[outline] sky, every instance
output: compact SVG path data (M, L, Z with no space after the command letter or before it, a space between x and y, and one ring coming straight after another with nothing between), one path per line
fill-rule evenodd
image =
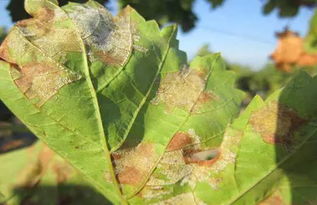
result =
M202 45L209 44L210 48L213 52L220 52L224 58L230 62L248 66L256 70L261 68L269 61L268 57L276 47L276 43L275 32L282 31L286 25L292 30L296 31L303 37L306 33L308 28L309 20L313 14L313 10L302 8L299 13L295 18L279 18L276 11L267 16L264 16L261 9L264 1L258 0L226 0L222 7L213 10L205 0L196 0L194 7L195 12L198 16L199 20L195 28L190 32L184 33L180 30L177 37L180 41L180 49L187 52L189 59L191 59ZM13 25L11 21L8 13L5 9L10 0L0 0L0 26L3 25L9 28ZM116 9L116 2L112 0L110 6L114 12Z

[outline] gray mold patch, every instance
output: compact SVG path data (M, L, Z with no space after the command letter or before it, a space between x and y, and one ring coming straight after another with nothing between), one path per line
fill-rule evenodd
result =
M89 56L91 61L100 60L108 64L123 66L127 61L129 57L132 52L133 44L133 36L132 32L130 19L129 15L124 12L116 17L113 17L110 12L103 8L95 8L85 5L77 5L73 6L72 10L69 14L70 18L74 21L79 31L81 36L89 50Z

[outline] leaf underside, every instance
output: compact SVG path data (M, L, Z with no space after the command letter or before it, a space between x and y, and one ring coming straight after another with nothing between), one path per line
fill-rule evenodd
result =
M200 142L202 148L218 146L225 127L238 110L242 94L233 88L234 74L226 72L218 55L195 59L190 66L186 65L186 55L178 49L175 26L171 26L160 31L156 23L152 21L147 22L131 8L124 9L119 15L114 17L105 9L95 2L90 1L85 4L71 3L60 8L55 1L41 1L29 0L25 2L26 9L33 18L18 22L11 30L0 49L1 63L1 98L20 119L41 139L51 148L67 160L85 176L100 191L114 203L122 203L136 194L145 186L172 138L178 133L190 133L201 136ZM205 129L211 123L212 129Z
M186 54L179 50L175 26L170 26L160 30L155 21L146 21L131 8L127 7L115 17L93 0L84 4L70 3L60 8L55 0L26 0L25 5L27 11L33 18L18 22L12 29L0 48L0 98L20 119L23 123L47 145L69 163L102 194L114 204L257 204L276 190L282 190L280 179L286 180L286 165L300 163L299 157L305 149L312 151L316 128L314 122L317 90L316 79L301 73L285 89L274 94L266 101L256 97L242 114L231 124L232 120L238 115L243 94L234 87L235 75L227 70L219 54L196 58L187 66ZM5 195L10 192L1 187L0 192Z

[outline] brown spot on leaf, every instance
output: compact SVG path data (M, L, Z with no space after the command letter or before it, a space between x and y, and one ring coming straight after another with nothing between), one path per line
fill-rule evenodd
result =
M9 42L8 38L5 38L5 39L2 43L0 47L0 59L7 60L8 62L13 63L9 61L10 57L9 50Z
M142 182L145 178L156 162L157 157L154 148L153 144L149 143L144 143L144 142L135 147L119 150L112 154L113 160L115 167L116 172L119 182L123 184L128 184L135 185Z
M138 168L132 167L124 167L124 169L117 175L118 181L122 184L138 184L142 179L142 174L144 174L137 169Z
M50 20L54 19L55 14L54 10L46 8L41 8L37 14L36 13L35 17L42 21L52 21Z
M250 122L256 132L257 131L262 136L263 140L267 143L274 144L279 143L284 144L288 144L292 143L292 138L291 140L292 132L298 128L305 123L305 120L299 117L296 112L288 108L287 107L276 102L271 102L270 104L259 110L255 112L251 115Z
M31 23L31 22L37 25L38 28L40 28L41 24L43 27L44 23L46 23L51 22L54 18L55 14L54 10L53 10L46 8L41 8L34 16L34 18L22 20L17 22L16 24L17 26L26 27L30 25Z
M161 80L159 89L156 96L151 103L156 104L163 102L167 108L168 111L172 111L175 107L191 112L195 112L199 107L201 105L207 102L212 99L212 93L204 92L205 86L205 77L198 71L189 68L185 68L180 71L173 73L169 73Z
M182 132L177 132L173 137L171 141L170 142L167 147L167 151L171 151L181 149L187 145L191 144L192 143L192 139L188 133Z
M212 100L216 99L216 97L213 93L209 92L202 92L199 97L198 100L198 102L202 104L203 103L205 103Z
M41 106L48 100L58 92L58 90L64 86L80 79L79 75L67 70L49 65L50 64L44 64L36 63L34 64L29 64L23 67L19 70L16 70L16 68L11 68L11 73L14 80L16 84L23 93L30 99L37 99L37 105ZM20 73L20 77L17 78L17 71Z
M281 198L280 193L277 192L273 194L269 197L263 201L258 204L260 205L283 205L285 204L283 199Z

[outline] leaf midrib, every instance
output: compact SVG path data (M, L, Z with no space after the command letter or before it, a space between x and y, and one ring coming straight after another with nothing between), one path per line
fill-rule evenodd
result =
M132 128L135 121L140 111L147 100L157 79L159 76L164 65L165 65L166 59L171 48L171 41L173 38L175 31L176 33L176 28L177 27L173 26L173 30L168 40L167 44L168 46L166 50L160 63L154 78L150 86L147 91L147 92L143 97L137 108L134 112L126 130L120 143L119 143L110 150L112 152L120 148L121 146L125 141Z
M189 110L188 114L184 120L177 129L176 132L178 132L186 123L191 116L193 108L196 106L200 95L206 90L207 84L208 81L211 76L212 72L212 69L218 60L220 55L217 55L210 66L211 67L208 73L207 77L205 81L206 82L204 87L197 96L197 98L191 107L190 112ZM162 154L158 159L153 167L150 171L146 176L146 180L143 181L143 182L137 190L130 195L126 197L129 199L132 198L136 194L143 188L151 175L157 166L157 165L163 156ZM165 148L166 150L166 146L167 146L166 144Z
M81 41L82 55L84 62L85 73L87 78L86 79L92 98L94 107L96 112L95 111L95 116L97 120L99 132L100 141L105 154L105 156L111 176L116 189L115 191L117 192L118 196L120 196L121 202L123 204L128 204L126 200L123 196L121 191L120 186L116 178L115 171L113 166L111 157L109 149L106 140L101 113L99 104L96 91L93 85L91 77L91 73L89 67L87 57L88 56L85 45L84 41L81 37L76 25L73 20L73 19L69 17L68 13L66 12L61 8L58 9L63 10L65 14L70 20L73 24L74 28L77 32L75 32L78 38Z
M97 99L97 95L92 82L88 63L87 58L87 53L86 51L84 42L79 33L76 26L73 21L65 11L61 8L51 2L47 2L50 4L56 9L63 11L66 16L73 22L74 30L75 28L77 32L75 32L77 36L81 41L82 55L84 60L84 64L86 79L92 98L94 107L95 107L96 113L95 117L96 117L98 125L100 141L102 145L103 150L106 156L106 160L109 166L108 165L110 173L111 171L112 180L115 186L116 190L115 190L120 198L123 205L124 204L128 204L126 200L123 196L114 171L110 154L106 141L106 137L104 131L101 115L99 107L99 103ZM18 27L14 27L20 32L22 38L24 39L34 47L39 50L40 53L49 59L58 66L63 68L64 67L50 57L46 55L44 51L36 46L22 35L20 30ZM72 131L72 130L60 123L50 116L46 114L49 117L55 122L64 128L72 132L76 135L78 135L78 134ZM33 106L41 112L41 110L32 104ZM96 185L95 180L92 179L93 184ZM100 189L103 190L102 186Z
M59 121L56 120L56 119L45 112L41 112L43 111L38 107L31 103L32 106L40 113L44 114L48 117L58 125L64 129L64 130L68 131L74 135L81 136L87 139L90 137L82 135L79 133L69 128L63 124ZM28 43L36 49L44 56L49 59L58 66L64 69L65 69L64 67L57 62L52 59L48 56L46 55L44 51L35 45L22 35L22 34L18 27L15 27L18 31L22 38ZM89 176L85 175L88 180L93 184L101 191L103 192L104 188L98 184L96 184L96 181L92 178ZM62 153L64 151L58 150L54 149L56 148L50 148L55 151L54 152L58 153ZM28 99L23 93L24 98L28 101ZM92 141L89 142L92 143L96 144L97 147L99 145L97 144ZM75 166L73 166L77 169L81 172L83 172ZM68 158L66 157L62 154L63 158ZM27 124L28 123L22 122L25 124ZM71 164L73 163L70 160ZM121 191L120 194L119 196L121 196ZM23 121L22 119L21 121Z

